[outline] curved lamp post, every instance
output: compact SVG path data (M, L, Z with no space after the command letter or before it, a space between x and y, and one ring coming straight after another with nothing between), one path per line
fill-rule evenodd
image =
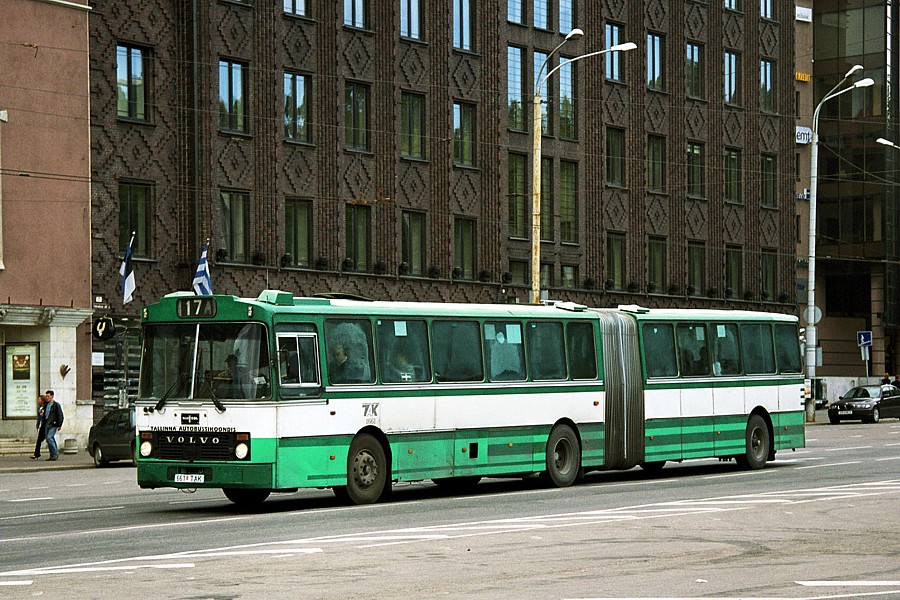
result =
M809 225L808 259L807 306L804 318L807 322L806 337L806 361L807 375L812 386L815 377L816 365L817 334L816 325L818 321L816 317L815 292L816 231L818 151L818 121L820 112L824 103L854 89L873 85L875 81L871 78L867 78L857 81L851 86L840 89L850 76L864 68L860 65L854 65L846 74L843 79L828 92L817 105L814 111L811 144ZM815 401L811 396L806 403L807 421L814 421L815 413Z
M535 76L536 82L533 97L532 134L533 140L532 191L532 251L531 304L540 304L540 278L541 210L541 143L542 129L541 106L541 89L551 75L563 66L585 58L611 52L630 50L636 48L636 44L632 42L615 45L602 50L581 55L561 61L557 66L549 70L545 75L541 76L551 57L568 41L583 36L583 30L574 28L558 46L551 51L545 58Z

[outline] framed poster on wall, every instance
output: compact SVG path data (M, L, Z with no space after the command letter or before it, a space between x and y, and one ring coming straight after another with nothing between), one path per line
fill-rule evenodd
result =
M3 415L4 419L15 418L35 418L39 388L39 345L35 343L18 343L3 346L4 363L3 376Z

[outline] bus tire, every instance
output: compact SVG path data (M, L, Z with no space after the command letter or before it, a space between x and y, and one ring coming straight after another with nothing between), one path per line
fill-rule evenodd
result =
M239 506L244 507L250 507L258 505L267 499L272 490L263 489L223 488L223 493L230 501Z
M548 438L546 452L546 467L545 478L556 487L568 487L574 483L579 473L581 465L581 453L579 441L574 431L567 425L562 424L556 426L552 429Z
M740 468L754 470L763 468L768 459L771 449L771 438L769 430L763 418L756 414L751 414L748 420L745 438L745 454L736 456L736 461Z
M346 491L351 502L355 504L369 504L377 502L385 493L388 484L388 466L384 450L379 441L369 434L360 434L352 441L347 461L347 482Z

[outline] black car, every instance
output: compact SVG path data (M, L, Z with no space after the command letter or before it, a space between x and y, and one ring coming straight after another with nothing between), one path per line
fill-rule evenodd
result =
M136 465L135 443L136 433L135 417L134 408L121 408L112 410L103 417L98 423L91 427L88 439L87 452L93 457L94 463L97 467L106 466L110 461L129 460Z
M872 423L878 422L882 417L895 417L900 418L900 389L890 385L867 385L852 388L836 401L829 405L828 410L829 420L833 425L843 420L859 420Z

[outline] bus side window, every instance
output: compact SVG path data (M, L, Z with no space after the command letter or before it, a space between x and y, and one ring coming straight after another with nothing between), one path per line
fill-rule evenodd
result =
M569 369L572 379L584 380L597 378L597 358L593 325L587 322L583 323L569 323L566 329L566 341Z
M801 373L801 358L799 344L799 334L797 326L793 324L775 324L775 346L778 369L780 373Z
M741 325L740 330L741 334L740 339L744 366L747 374L775 374L775 360L771 325L764 323L748 323Z
M325 323L325 338L328 351L328 366L329 382L339 384L374 383L373 350L371 324L368 320L360 319L328 319Z
M677 333L676 337L678 346L680 367L682 376L701 376L710 374L709 355L707 348L705 324L689 323L687 324L678 324L676 329Z
M431 381L431 369L428 348L427 326L425 320L397 320L379 319L376 324L378 353L378 369L382 382L389 383L425 382Z
M567 378L566 367L566 356L563 335L562 323L556 322L530 322L526 325L527 339L527 350L528 366L533 380L561 380Z
M484 330L486 357L491 381L516 381L525 379L525 369L522 339L522 327L520 323L502 322L487 322Z
M713 374L717 376L728 375L740 375L741 369L740 354L738 340L738 327L734 324L715 323L711 325L711 332L712 364Z
M449 321L437 320L432 323L432 341L433 359L435 376L438 382L483 381L484 377L479 323L475 321Z
M643 324L642 328L643 338L643 345L647 373L647 377L676 377L678 373L674 337L674 327L669 323L648 322Z

